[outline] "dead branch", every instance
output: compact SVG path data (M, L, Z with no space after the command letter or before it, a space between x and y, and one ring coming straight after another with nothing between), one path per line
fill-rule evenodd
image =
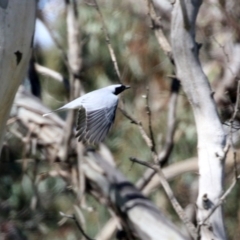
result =
M45 76L49 77L59 82L64 83L64 77L58 72L44 66L39 65L41 64L35 63L35 67L37 72L42 75Z
M122 83L122 80L119 69L119 64L118 66L117 60L113 47L112 47L110 39L104 19L99 6L97 2L97 0L93 0L94 2L94 4L90 6L94 6L96 9L99 15L101 23L102 23L102 27L105 37L106 42L107 44L111 59L112 63L113 63L114 69L118 78L119 83Z
M56 35L53 28L50 25L44 18L41 14L40 16L39 16L44 25L47 29L52 39L55 44L55 45L61 54L62 59L65 65L69 72L72 72L70 67L69 64L68 57L66 52L60 41Z
M70 215L66 214L62 212L60 212L60 215L63 217L70 219L72 219L75 223L77 227L84 237L88 240L93 240L95 239L91 238L86 234L81 226L78 221L75 215L76 214Z
M68 50L68 62L70 69L69 68L70 91L70 96L69 101L79 97L82 89L79 77L82 66L81 53L81 47L79 41L80 37L80 33L78 19L78 13L76 1L70 1L66 3L67 18L66 20L67 24ZM68 111L65 128L65 132L62 143L63 147L59 154L59 158L65 161L68 157L68 148L70 144L73 133L73 127L75 120L75 116L73 110Z
M152 148L152 141L148 136L146 132L143 127L141 122L134 118L123 109L124 108L119 107L119 109L125 117L131 121L131 123L132 123L138 126L139 132L140 132L142 137L145 141L147 145L151 150Z
M155 206L136 189L132 184L128 182L125 178L119 171L104 160L98 153L94 152L89 152L86 160L94 162L97 166L104 170L104 174L97 173L87 164L84 165L85 174L87 175L88 180L92 181L96 184L95 188L101 189L103 196L107 197L114 205L118 210L118 214L121 218L124 217L124 221L128 226L133 228L138 234L141 239L159 239L159 236L166 236L163 238L168 239L171 234L174 239L176 236L175 227L170 229L170 223ZM146 223L149 227L147 228L143 227ZM178 235L178 239L182 237ZM144 222L147 221L148 223Z
M168 107L168 111L167 130L165 144L163 148L159 154L158 155L159 162L162 166L167 162L170 155L172 151L173 145L173 139L175 131L176 125L176 119L177 101L180 84L178 80L174 79L172 80L171 93L171 94ZM136 186L142 191L145 187L151 180L155 174L155 172L150 169L147 169L143 174L143 176L137 181Z
M176 112L177 98L180 86L179 80L177 78L174 70L173 75L167 75L172 77L171 95L169 105L168 118L167 125L168 123L166 141L164 147L158 156L159 162L162 167L166 163L171 153L173 146L173 138L175 130L176 116ZM163 32L161 22L161 18L157 16L154 5L152 0L145 0L148 8L148 14L151 20L153 30L158 41L160 47L169 58L173 66L175 67L174 59L173 59L171 47L168 41ZM139 189L143 189L151 180L155 173L151 169L147 169L143 175L143 177L139 179L136 185Z
M156 153L156 149L154 137L152 126L152 115L151 110L149 104L149 89L147 86L146 91L146 110L148 117L148 125L150 137L152 145L151 147L151 151Z
M160 46L166 55L167 56L169 57L172 63L174 62L171 51L171 47L167 39L164 34L162 29L162 25L160 21L160 17L159 16L158 18L155 10L154 5L152 0L145 0L146 3L148 7L148 14L151 20L152 26L151 26L154 31L156 37Z
M186 215L184 211L180 205L175 197L173 192L162 171L159 165L153 164L151 164L145 161L142 161L138 159L132 157L129 159L133 162L135 162L152 169L158 174L160 181L165 191L165 192L169 199L173 207L178 215L185 225L191 235L194 239L197 239L197 231L195 227L191 222Z
M240 175L236 177L234 175L234 177L231 184L225 192L219 199L217 203L217 204L214 205L214 206L208 214L203 221L198 223L198 227L197 229L198 235L200 235L200 231L202 226L204 226L207 221L216 210L218 208L223 204L225 200L232 191L235 186L240 178Z
M166 180L165 178L159 165L160 164L159 159L154 147L153 148L153 143L151 138L149 138L147 134L143 128L141 122L138 121L128 114L125 110L121 109L120 109L123 114L133 123L137 125L139 128L141 134L147 145L150 149L151 150L153 159L155 164L159 166L159 167L149 167L152 165L138 160L135 158L130 158L131 161L141 163L146 166L154 170L154 172L150 172L150 179L154 176L155 172L158 172L160 179L161 183L173 206L182 221L183 221L192 237L195 239L197 238L196 231L195 227L194 226L188 219L180 205L177 201L175 196L173 200L173 192L169 184ZM148 104L148 99L147 101L147 111L150 111L150 108ZM151 119L150 118L149 123L150 124L151 123ZM148 112L148 116L151 117L151 116Z

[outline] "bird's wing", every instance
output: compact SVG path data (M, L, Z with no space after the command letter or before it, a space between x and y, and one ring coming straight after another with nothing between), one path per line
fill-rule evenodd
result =
M115 118L115 114L117 106L117 101L116 104L110 108L102 108L94 110L90 110L88 111L83 107L79 109L78 117L77 122L77 132L76 137L78 137L78 141L89 142L87 143L95 144L100 142L104 139L107 134L113 123Z
M77 133L76 132L76 137L80 137L81 139L81 137L84 133L86 129L86 109L84 107L80 107L82 108L79 108L78 112L77 121L77 125L76 129Z

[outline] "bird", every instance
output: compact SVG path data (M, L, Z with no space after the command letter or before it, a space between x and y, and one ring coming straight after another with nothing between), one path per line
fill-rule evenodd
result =
M45 117L54 112L70 109L78 109L77 123L76 129L76 133L75 137L80 141L93 145L97 144L103 141L110 129L114 122L117 107L119 98L118 95L131 87L121 84L115 84L88 93L78 98L55 110L51 112L44 114L43 117Z

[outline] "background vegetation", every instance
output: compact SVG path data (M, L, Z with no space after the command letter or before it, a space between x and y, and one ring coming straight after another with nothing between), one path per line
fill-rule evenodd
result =
M28 132L24 126L20 127L23 138L18 138L14 132L15 126L11 115L8 124L3 152L0 163L0 235L5 239L70 239L81 239L82 235L73 221L62 217L59 212L70 214L74 211L74 207L77 203L77 198L71 184L59 176L52 176L42 177L45 173L58 168L68 169L68 164L61 162L53 162L48 159L42 159L39 150L34 151L34 136L28 139ZM143 124L144 129L148 130L148 119L146 109L146 87L149 88L149 103L152 113L152 124L157 150L161 151L164 146L167 127L167 117L172 81L170 77L172 67L169 61L160 48L150 24L145 1L107 1L101 0L99 3L125 84L131 85L131 89L122 94L124 108ZM239 24L240 10L237 1L227 1L207 0L201 8L198 23L197 39L202 45L200 52L203 67L218 98L216 99L223 123L228 120L231 107L236 102L236 81L232 81L225 90L227 96L218 95L225 83L225 75L234 55L234 47L238 46L240 37ZM102 29L102 24L95 8L90 2L79 1L78 6L80 31L81 35L79 41L82 45L82 67L80 76L82 87L86 92L118 82L110 56ZM151 152L139 133L137 126L133 124L118 111L114 125L104 143L109 148L118 168L132 183L136 183L146 169L139 165L130 163L129 157L134 157L151 162ZM43 37L35 40L34 61L42 65L61 73L65 79L64 83L56 81L45 75L38 74L39 82L38 88L41 93L39 97L43 103L51 109L55 109L69 100L69 75L60 50L55 43L45 46ZM173 164L197 156L197 136L192 111L184 93L180 89L177 105L177 120L174 138L174 147L166 165ZM39 4L39 17L56 35L63 49L67 51L67 34L65 5L56 0L49 1ZM82 225L87 233L93 237L102 229L112 214L108 207L99 202L94 196L87 194L84 203L81 208ZM189 172L176 177L170 182L176 196L182 206L186 207L196 201L198 176L196 172ZM240 188L239 183L232 192L224 205L226 227L230 239L240 239ZM182 224L174 212L162 189L158 187L153 189L149 197L158 207L178 225ZM163 28L166 35L170 35L170 13L171 5L166 3L159 5L156 0L156 8L162 19ZM229 185L233 175L232 166L227 168L225 185ZM33 86L28 77L23 84L26 89ZM239 140L237 131L234 136L234 143L237 148ZM238 75L240 67L240 59L236 65ZM26 147L26 141L31 141L30 147ZM61 117L65 119L67 113L61 113ZM52 13L51 9L56 9L56 13Z

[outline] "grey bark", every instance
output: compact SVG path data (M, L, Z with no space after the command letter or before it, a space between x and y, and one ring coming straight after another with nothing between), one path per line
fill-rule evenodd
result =
M0 80L1 84L0 93L0 151L1 151L7 118L8 118L10 109L16 92L19 85L25 76L32 50L32 45L35 21L36 7L36 0L0 0L0 71Z
M226 137L216 109L211 89L208 80L203 71L198 56L199 46L195 41L195 23L198 12L202 2L201 0L182 0L176 2L172 14L171 37L172 48L177 71L177 75L180 80L184 90L192 106L196 124L198 137L198 154L199 176L199 193L197 201L197 216L199 225L204 221L207 215L216 204L223 191L224 164L225 156L224 148L226 143ZM219 207L200 230L201 239L226 239L221 206Z

